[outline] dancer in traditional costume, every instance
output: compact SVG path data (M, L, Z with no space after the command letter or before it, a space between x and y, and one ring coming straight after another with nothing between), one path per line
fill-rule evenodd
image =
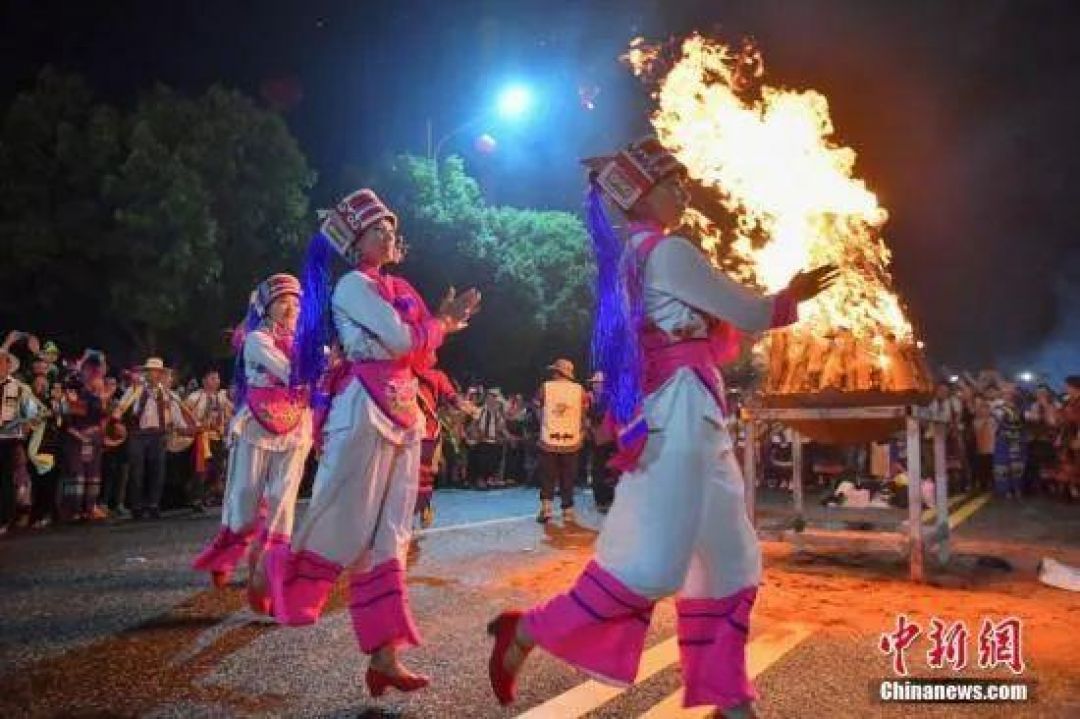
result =
M832 282L832 267L797 275L786 290L766 297L738 285L713 268L691 241L666 233L678 226L688 201L682 178L684 168L654 138L646 138L611 156L585 161L592 169L587 218L598 261L597 308L594 329L594 358L606 379L603 400L616 427L619 449L612 463L624 471L597 545L597 555L569 591L526 612L506 611L487 626L495 641L489 664L491 683L501 704L513 702L517 674L528 651L536 645L598 679L621 686L633 683L654 605L659 599L677 593L678 631L686 706L713 705L729 716L751 716L755 694L746 672L745 650L748 622L762 572L760 550L744 504L743 481L725 422L725 396L718 364L732 359L739 349L735 327L754 332L795 322L797 304L816 295ZM630 220L626 242L616 235L604 212L603 196L615 202Z
M428 685L429 680L406 669L398 658L398 649L420 643L408 604L404 575L418 480L424 423L418 403L416 369L429 369L445 335L462 329L479 304L479 294L473 289L458 296L448 295L437 316L430 313L416 291L404 279L384 273L385 266L400 259L396 217L371 190L353 192L330 211L310 246L304 274L304 297L297 339L296 380L326 392L317 403L330 403L322 430L322 453L310 507L289 546L273 547L267 560L274 615L282 624L301 625L316 622L337 577L348 568L350 613L361 652L372 657L365 681L372 696L379 696L390 686L410 692ZM352 267L330 291L328 265L335 251ZM327 358L326 346L339 345L342 357L328 376L319 381Z
M260 284L254 292L247 317L233 341L238 349L235 379L237 384L236 413L229 430L230 449L220 531L194 562L194 569L211 572L215 586L223 587L250 547L248 597L252 610L269 614L270 602L261 561L267 549L276 546L287 547L292 532L296 496L312 441L312 416L306 390L290 387L293 340L301 294L299 281L290 274L275 274Z

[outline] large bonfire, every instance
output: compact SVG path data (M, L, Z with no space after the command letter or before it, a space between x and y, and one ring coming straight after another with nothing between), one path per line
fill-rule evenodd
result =
M814 90L789 90L764 83L762 57L751 40L736 48L696 34L676 46L651 45L635 39L624 59L637 75L653 85L657 106L651 120L659 139L684 163L699 192L686 221L723 269L742 281L772 292L783 288L797 271L826 263L838 265L841 275L832 289L800 307L801 321L792 328L772 332L756 347L765 368L764 392L774 397L805 398L841 392L857 396L888 394L921 395L930 389L930 379L914 332L891 285L890 254L881 234L888 215L871 190L854 174L855 152L836 141L826 97ZM707 215L701 208L712 205L721 210Z

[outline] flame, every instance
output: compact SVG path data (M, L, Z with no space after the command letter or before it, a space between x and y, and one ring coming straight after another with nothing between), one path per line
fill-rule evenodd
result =
M781 290L798 271L831 262L841 269L835 287L800 307L801 326L823 336L847 328L859 342L873 342L889 335L902 344L913 343L912 328L893 289L889 268L891 255L880 234L889 216L867 184L855 175L856 153L836 140L827 99L815 90L793 90L762 84L763 62L752 42L737 49L697 34L686 38L672 58L663 58L664 49L635 38L623 59L637 75L657 82L654 97L658 106L650 119L660 140L687 166L690 176L713 193L734 221L722 229L693 209L686 220L703 234L705 245L719 251L720 264L740 280L773 292Z

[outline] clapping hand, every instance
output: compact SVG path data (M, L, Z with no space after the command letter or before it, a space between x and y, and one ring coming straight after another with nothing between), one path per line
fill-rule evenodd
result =
M448 333L456 332L467 327L469 318L480 310L481 293L473 287L458 296L455 289L451 287L440 304L438 315L443 321Z

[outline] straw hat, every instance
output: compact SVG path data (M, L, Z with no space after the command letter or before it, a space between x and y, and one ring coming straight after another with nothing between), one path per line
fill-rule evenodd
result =
M547 367L547 369L555 372L570 380L574 380L574 364L569 360L564 358L560 358Z

